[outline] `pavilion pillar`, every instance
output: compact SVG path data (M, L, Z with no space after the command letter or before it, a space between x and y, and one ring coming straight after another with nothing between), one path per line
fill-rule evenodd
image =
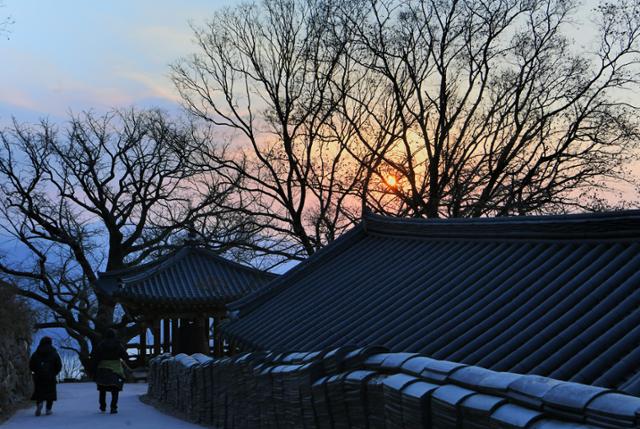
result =
M219 358L223 356L223 347L222 338L219 331L220 313L215 313L213 321L213 327L214 349L214 357Z
M146 322L143 322L141 328L140 336L139 353L139 363L140 365L144 365L146 361L146 355L147 341L146 334L147 330L147 326Z
M202 319L204 333L204 346L205 354L210 355L211 353L210 344L209 346L210 340L210 330L209 317L205 315Z
M161 353L161 349L160 326L160 320L158 319L154 319L152 323L153 339L153 352L155 356L159 355Z
M180 342L179 319L171 319L171 333L172 331L171 340L171 344L172 354L175 355L181 353Z
M198 346L203 354L209 354L209 336L208 331L209 329L208 318L205 316L200 317L198 322L200 334L199 337L199 344Z
M171 353L171 334L170 319L166 318L164 319L163 320L163 352L166 353Z

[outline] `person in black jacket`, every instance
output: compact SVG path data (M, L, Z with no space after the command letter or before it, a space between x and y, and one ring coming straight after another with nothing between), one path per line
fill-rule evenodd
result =
M99 394L99 408L101 412L106 412L106 393L111 391L111 399L110 408L111 414L117 414L117 405L119 393L122 389L125 377L122 360L126 361L128 357L125 349L116 337L116 331L110 328L107 332L103 341L92 352L93 373Z
M31 399L36 401L36 406L35 415L40 417L42 410L43 402L46 402L46 415L52 414L52 410L53 402L57 399L56 378L61 370L62 366L60 357L53 345L51 337L45 336L40 341L37 349L30 358L29 366L33 376L34 386L34 392Z

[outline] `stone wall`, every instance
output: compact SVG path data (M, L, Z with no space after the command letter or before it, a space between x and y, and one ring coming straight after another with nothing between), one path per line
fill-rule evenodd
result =
M0 302L2 306L0 313L0 418L12 411L15 406L31 396L32 380L28 365L29 359L29 350L31 341L32 325L31 311L26 304L18 299L5 288L0 285Z
M276 354L254 353L213 360L203 355L161 355L150 362L149 387L148 397L184 415L191 421L220 428L464 428L522 428L553 429L589 427L625 428L640 427L640 398L624 395L607 389L556 380L539 376L497 372L457 363L436 360L413 353L387 353L379 348L341 348L325 352Z

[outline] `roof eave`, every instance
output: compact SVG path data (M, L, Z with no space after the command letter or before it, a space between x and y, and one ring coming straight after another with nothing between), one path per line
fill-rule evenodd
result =
M266 284L261 288L239 300L228 304L227 309L236 313L241 317L249 313L263 303L287 288L293 284L299 275L309 268L324 261L329 255L334 256L350 246L355 238L366 235L365 226L365 221L360 223L334 241L295 266L283 275Z

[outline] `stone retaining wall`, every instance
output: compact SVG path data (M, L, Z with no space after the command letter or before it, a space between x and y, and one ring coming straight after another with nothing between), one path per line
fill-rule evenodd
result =
M220 428L398 428L526 428L549 429L592 427L624 428L640 427L640 398L621 394L607 389L556 380L538 376L496 372L482 368L433 359L413 353L387 353L378 347L357 349L341 348L325 352L274 354L270 353L252 353L214 360L203 355L161 355L150 362L149 397L185 415L192 421Z
M0 311L0 418L11 412L15 406L25 400L31 394L32 380L28 365L29 361L29 350L31 339L32 326L31 313L26 304L20 301L0 283L0 301L3 307Z

